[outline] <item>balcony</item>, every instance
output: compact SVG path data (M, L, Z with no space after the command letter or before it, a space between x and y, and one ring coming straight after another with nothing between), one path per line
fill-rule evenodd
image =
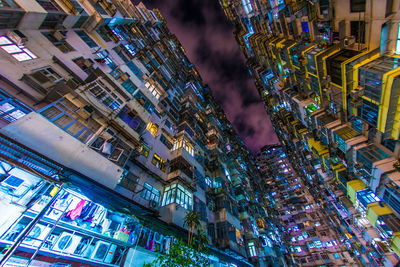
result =
M122 168L95 151L67 132L58 127L41 115L35 112L32 112L22 118L2 128L0 132L7 136L11 137L24 145L65 166L71 168L105 186L112 189L116 187L120 179L122 172ZM28 131L29 135L26 134Z

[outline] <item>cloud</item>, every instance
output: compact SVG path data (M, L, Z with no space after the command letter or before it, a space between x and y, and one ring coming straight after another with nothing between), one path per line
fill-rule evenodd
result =
M204 83L209 85L217 102L222 106L228 118L249 149L254 153L258 152L261 147L267 144L273 144L278 142L270 121L246 66L244 57L233 35L233 26L226 20L217 0L145 0L144 4L149 8L158 8L166 20L169 29L175 34L182 44L188 57L196 67L203 79Z

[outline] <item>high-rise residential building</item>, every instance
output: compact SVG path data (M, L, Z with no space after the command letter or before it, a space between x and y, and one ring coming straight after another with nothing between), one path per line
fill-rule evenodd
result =
M141 266L152 261L160 253L167 253L175 239L187 237L188 225L183 222L187 211L192 210L199 213L200 221L209 239L207 256L211 266L265 266L274 262L285 265L282 255L286 253L281 247L280 227L269 219L275 212L273 207L266 208L265 188L261 188L263 180L255 162L196 70L186 56L180 43L167 27L166 22L158 10L149 10L142 4L134 5L128 0L0 0L0 232L0 266Z
M399 63L400 45L399 2L390 0L343 0L339 1L319 0L304 1L280 0L261 1L257 0L219 0L226 16L235 26L235 37L246 58L251 74L292 168L313 197L314 201L321 206L326 218L340 239L336 240L338 247L346 246L358 265L377 266L394 266L399 262L400 252L400 208L399 125ZM302 265L314 265L316 257L309 257L322 242L321 252L333 244L321 239L302 245L293 239L291 244L293 260ZM348 259L347 254L341 253L323 256L324 265L334 265L338 261ZM267 181L274 178L267 176ZM283 194L278 189L276 194Z

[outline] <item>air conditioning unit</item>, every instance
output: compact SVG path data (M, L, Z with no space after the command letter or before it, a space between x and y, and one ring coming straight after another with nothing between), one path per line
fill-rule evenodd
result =
M159 205L157 201L153 200L149 200L149 207L152 209L158 209Z
M97 241L95 248L90 258L94 260L101 261L103 261L107 255L108 252L111 244L108 242L103 241L99 240L100 241Z
M62 232L60 236L53 247L52 250L66 253L71 254L75 251L82 239L82 237L71 234L73 233L66 232Z
M53 36L57 41L61 41L65 40L65 35L60 31L56 31L52 34Z
M23 240L22 244L37 247L43 242L45 238L48 234L50 232L51 228L41 224L36 224L29 233L27 237L25 237L24 242Z
M22 33L18 30L12 30L8 32L7 33L7 37L12 40L12 41L18 45L20 45L27 42L28 40L28 38Z
M344 45L346 46L350 46L356 43L356 37L354 36L348 36L350 37L346 37L344 40Z

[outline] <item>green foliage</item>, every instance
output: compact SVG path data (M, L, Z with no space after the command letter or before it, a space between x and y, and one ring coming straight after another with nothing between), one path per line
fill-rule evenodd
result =
M168 254L158 253L157 259L151 264L146 264L142 266L144 267L157 266L168 267L207 266L209 263L208 257L206 255L207 251L207 245L209 242L206 232L203 230L201 228L200 218L198 212L188 211L185 217L184 222L184 226L188 226L189 229L188 234L188 239L187 243L180 239L175 239L171 244ZM194 234L197 229L197 235Z
M172 267L200 266L206 266L208 263L208 258L203 254L199 251L193 248L186 246L182 240L176 240L171 246L168 254L159 254L157 258L153 263L153 266Z

